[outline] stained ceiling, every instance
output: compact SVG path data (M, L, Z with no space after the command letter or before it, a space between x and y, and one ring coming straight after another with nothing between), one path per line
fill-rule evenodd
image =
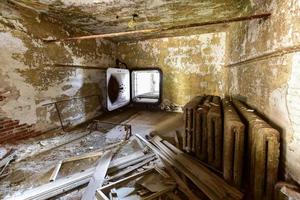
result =
M187 24L204 22L235 17L245 14L249 4L248 0L160 0L7 0L13 5L30 9L48 19L61 24L74 35L85 35L120 32L153 28L159 28ZM199 30L191 29L187 32L206 32L215 31L220 28L224 28L224 26L215 26L211 27L206 27ZM162 34L167 35L178 34L182 35L186 31L176 31ZM149 34L145 37L154 37L154 35Z

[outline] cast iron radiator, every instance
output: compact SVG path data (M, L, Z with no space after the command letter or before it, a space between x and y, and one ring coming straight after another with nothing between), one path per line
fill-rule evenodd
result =
M196 121L195 114L197 110L198 106L201 102L203 98L202 96L198 96L194 98L184 106L184 119L185 127L183 139L183 149L188 152L195 152L195 143L193 142L195 138L195 133Z
M224 179L236 186L241 188L242 184L242 179L244 162L245 150L244 152L245 146L245 127L238 114L233 106L232 102L228 99L223 99L222 101L224 117L224 131L223 138L224 136L223 145L223 175Z
M211 106L210 103L212 99L212 96L206 96L204 99L203 103L200 105L198 107L196 114L196 139L195 143L196 147L196 151L195 153L197 158L198 158L203 161L207 161L207 114Z
M240 101L234 100L234 104L238 110L243 116L247 122L248 128L248 142L247 146L248 160L250 160L250 164L248 164L247 171L249 174L250 181L249 188L253 196L252 199L259 200L265 199L269 200L273 199L273 193L277 178L279 159L280 135L278 131L270 126L270 125L261 118L252 110L248 108L243 104Z
M221 105L221 101L220 97L214 96L213 97L212 101L210 104L211 106L207 114L207 148L208 160L208 164L215 167L215 168L220 169L222 168L222 160L223 154L222 156L223 145L223 141L222 120Z

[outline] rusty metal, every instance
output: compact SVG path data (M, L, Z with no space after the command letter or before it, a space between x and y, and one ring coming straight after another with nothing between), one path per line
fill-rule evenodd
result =
M88 95L90 96L76 97L70 99L66 99L58 101L45 104L42 105L45 106L54 105L60 122L61 127L64 132L65 132L69 131L66 129L71 127L68 127L66 128L63 123L62 117L60 111L58 107L58 103L70 101L76 100L89 98L94 97L98 97L99 102L101 105L101 99L100 95Z
M52 104L59 103L69 101L83 99L93 97L98 97L98 98L101 104L101 100L100 95L98 95L94 94L96 95L91 95L85 96L75 97L68 99L60 100L58 101L45 104L43 104L43 106L54 105Z
M278 169L280 150L280 134L277 130L273 128L252 110L251 110L238 100L233 100L234 104L238 110L243 116L247 122L248 128L248 141L247 150L249 163L248 164L247 171L249 175L250 183L250 188L252 196L251 198L257 200L272 200L273 198L274 187L276 183L278 176Z
M66 132L66 128L64 126L62 119L61 114L58 107L57 103L55 102L54 104L56 111L57 112L60 123L62 130Z
M54 42L58 42L76 40L94 39L97 38L112 38L116 37L132 35L139 34L153 33L157 34L168 31L173 30L177 30L189 28L194 28L211 25L222 24L226 24L236 22L252 20L261 19L266 19L270 17L272 13L260 13L262 14L258 14L247 16L242 16L231 18L227 18L218 20L202 22L172 26L168 27L137 30L122 32L108 33L93 35L82 36L66 38L56 39L41 39L45 42L49 43ZM9 2L14 3L12 4L19 5L13 0L9 0Z
M53 64L49 64L49 66L51 66L61 68L78 68L85 69L100 70L105 70L103 71L107 70L107 67L92 66L90 65L82 65L66 64L57 63Z
M211 108L209 110L207 114L207 146L208 160L208 164L210 164L218 169L222 169L222 154L223 140L222 123L221 102L221 101L220 97L214 96L212 102L209 104L211 104Z
M238 187L241 188L242 184L243 170L244 165L245 147L246 149L245 142L245 126L241 120L234 107L232 103L229 99L223 99L222 101L224 117L224 129L223 138L224 136L223 145L223 175L224 179Z
M185 127L183 139L183 149L188 152L195 152L195 141L193 142L196 133L195 130L196 124L196 120L195 116L198 106L201 102L203 98L202 96L198 96L196 97L195 97L189 102L184 106L184 119Z
M203 104L199 105L196 114L196 157L200 159L202 161L207 161L207 114L211 106L210 103L212 99L212 96L206 96L204 100Z

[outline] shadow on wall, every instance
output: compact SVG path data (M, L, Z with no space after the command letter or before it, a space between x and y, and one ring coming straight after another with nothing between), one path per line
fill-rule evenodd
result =
M47 106L47 111L50 115L50 120L57 125L61 126L65 130L66 130L80 124L92 119L98 116L102 113L103 109L102 103L103 99L103 95L102 95L104 91L101 87L102 81L98 82L85 82L83 77L88 76L92 72L85 70L78 70L81 74L80 76L72 77L76 80L72 80L72 85L69 85L70 89L79 86L75 95L70 97L65 95L59 99L63 99L61 100L44 105ZM99 78L102 80L104 77Z

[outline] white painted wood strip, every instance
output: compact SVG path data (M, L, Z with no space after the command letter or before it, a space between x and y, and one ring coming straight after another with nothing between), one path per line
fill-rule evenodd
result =
M104 181L109 165L113 155L113 152L111 151L106 151L100 159L98 164L91 179L90 179L89 183L82 196L81 200L94 200L97 188L101 187Z

